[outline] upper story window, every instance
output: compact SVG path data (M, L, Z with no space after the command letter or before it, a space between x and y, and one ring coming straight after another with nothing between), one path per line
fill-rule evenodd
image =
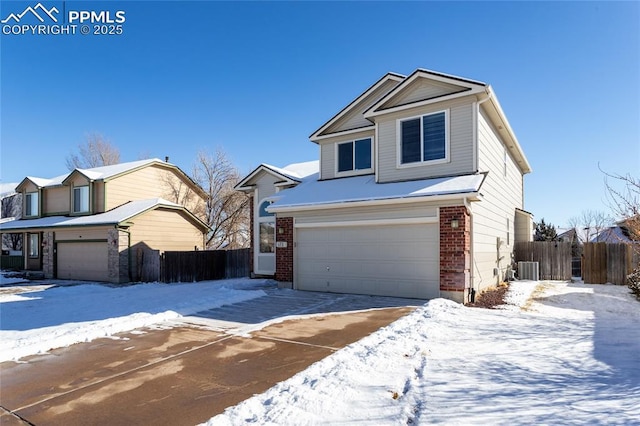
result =
M400 160L400 164L423 163L437 161L439 162L447 160L448 146L448 119L446 111L439 112L405 120L399 121Z
M26 194L25 199L25 216L39 216L39 196L38 192L32 192Z
M365 138L352 141L340 143L337 146L337 172L362 171L372 169L372 138Z
M89 186L81 186L79 187L73 187L73 213L84 213L89 212Z

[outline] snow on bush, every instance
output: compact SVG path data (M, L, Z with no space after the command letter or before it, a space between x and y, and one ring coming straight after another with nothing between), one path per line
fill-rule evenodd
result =
M636 297L640 300L640 266L636 267L633 272L627 276L628 286Z

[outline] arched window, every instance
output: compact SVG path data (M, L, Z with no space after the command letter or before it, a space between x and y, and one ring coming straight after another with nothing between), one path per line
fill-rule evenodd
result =
M264 254L267 253L275 253L275 216L273 213L269 213L266 209L273 201L265 200L260 204L258 213L259 231L259 252Z
M259 216L262 217L271 217L275 214L267 212L266 208L272 204L272 201L266 200L267 201L263 201L260 205L259 212Z

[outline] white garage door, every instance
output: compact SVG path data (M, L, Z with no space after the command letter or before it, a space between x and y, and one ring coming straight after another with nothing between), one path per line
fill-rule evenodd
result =
M57 244L57 274L58 278L63 279L100 281L109 281L108 268L108 261L107 242L80 242L76 243L66 242Z
M405 225L343 227L297 228L296 233L297 244L295 262L296 284L297 288L303 290L378 295L415 298L432 298L439 297L439 230L437 224L411 224Z

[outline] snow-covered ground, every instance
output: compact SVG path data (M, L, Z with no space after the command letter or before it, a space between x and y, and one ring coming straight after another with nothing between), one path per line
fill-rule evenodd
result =
M328 357L264 393L253 397L211 419L207 425L230 425L251 423L265 425L352 424L366 425L401 424L512 425L517 424L640 424L640 303L633 299L626 287L558 282L517 282L511 284L507 299L511 305L499 310L468 308L444 299L433 300L410 315Z
M3 276L0 289L0 361L17 360L30 355L45 353L49 350L133 330L144 327L169 325L166 321L179 320L184 316L208 309L240 302L265 295L264 291L255 288L267 280L242 279L193 283L169 284L153 283L122 287L110 287L94 283L87 283L83 285L71 285L67 282L52 281L59 286L37 285L34 281L20 288L20 280ZM19 293L15 292L15 287L19 288Z
M640 424L640 306L626 287L562 282L521 282L511 283L503 309L493 310L465 307L444 299L432 300L404 318L312 365L306 370L209 420L208 425L262 424L285 425L324 424L376 424ZM17 294L8 287L21 285L4 278L0 287L0 361L17 359L59 347L149 326L171 327L185 316L202 310L263 296L259 281L245 279L186 284L147 284L118 288L92 284L53 287L28 284Z

